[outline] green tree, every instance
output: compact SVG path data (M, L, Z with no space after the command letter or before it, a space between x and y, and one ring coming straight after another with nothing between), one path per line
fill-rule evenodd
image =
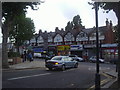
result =
M33 20L32 20L29 18L25 18L25 15L18 15L20 16L16 16L15 19L14 23L13 24L15 25L12 25L12 29L9 33L10 40L14 40L14 44L17 48L18 53L19 51L19 46L20 46L25 42L23 41L28 40L32 38L35 31Z
M66 31L74 29L73 28L73 23L69 21L67 24L67 26L65 28Z
M82 23L81 19L79 15L77 15L73 17L73 22L74 28L82 27Z
M15 20L14 20L16 16L18 16L22 14L25 14L27 8L30 7L34 10L35 10L39 9L37 7L38 4L39 6L40 2L2 2L2 18L4 18L4 22L2 24L2 32L3 36L2 45L2 68L9 68L8 61L8 60L7 45L9 32L12 30L12 25L15 25L13 24Z
M79 15L75 15L77 16L74 16L72 21L70 22L71 21L68 22L66 28L65 26L65 30L69 30L81 28L85 28L82 24L82 23L81 19Z

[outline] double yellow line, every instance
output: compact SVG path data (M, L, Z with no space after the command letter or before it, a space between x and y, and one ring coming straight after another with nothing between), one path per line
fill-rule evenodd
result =
M111 80L113 77L104 73L100 73L100 74L106 76L104 77L108 77L107 78L101 81L100 82L101 87L102 86ZM94 90L95 89L95 85L92 86L88 89L86 90Z

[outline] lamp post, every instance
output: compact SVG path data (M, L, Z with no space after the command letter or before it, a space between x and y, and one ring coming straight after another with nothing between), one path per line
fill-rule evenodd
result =
M99 3L95 2L95 12L96 26L96 60L97 58L96 63L96 68L95 81L95 90L100 90L100 80L99 67L99 43L98 30L98 4Z

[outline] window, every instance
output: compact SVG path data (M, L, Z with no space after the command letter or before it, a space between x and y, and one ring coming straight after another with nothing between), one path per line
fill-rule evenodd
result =
M54 39L54 42L63 42L62 36L59 34L57 34Z
M62 60L62 57L53 57L52 60Z
M43 43L44 41L42 36L39 36L37 40L38 43Z
M66 34L64 38L64 41L74 41L74 37L70 32Z
M77 41L87 41L88 39L88 37L86 33L82 32L81 32L77 35L76 40Z

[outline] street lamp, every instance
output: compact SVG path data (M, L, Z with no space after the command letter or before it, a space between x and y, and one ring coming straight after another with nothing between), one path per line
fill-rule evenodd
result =
M97 58L96 63L96 68L95 81L95 90L100 90L100 80L99 67L99 43L98 30L98 2L95 2L95 11L96 25L96 60Z

